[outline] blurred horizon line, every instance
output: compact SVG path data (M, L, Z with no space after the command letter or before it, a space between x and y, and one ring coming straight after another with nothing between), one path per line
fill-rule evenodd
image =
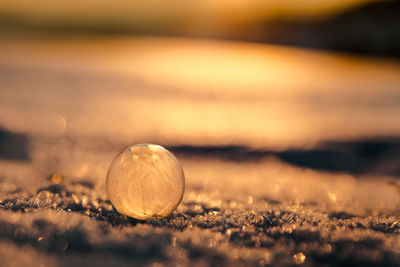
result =
M357 1L345 8L340 8L328 15L303 16L289 15L270 16L254 14L247 18L242 13L236 14L238 18L233 17L215 21L201 20L198 14L191 18L186 15L172 13L168 16L164 13L156 15L143 15L143 17L128 16L124 19L117 17L92 14L87 17L76 15L42 17L33 15L30 17L22 12L2 10L0 4L0 37L21 36L67 36L71 35L110 36L118 36L122 35L133 36L141 35L146 36L188 37L251 42L295 46L317 49L349 52L359 54L370 54L400 58L400 17L396 15L396 10L400 10L400 1L392 0L390 1Z
M178 156L186 158L197 157L216 159L234 162L258 162L273 157L278 159L293 166L335 173L347 173L355 175L388 175L392 177L400 178L400 141L400 136L377 137L361 138L349 140L340 140L322 141L311 147L295 147L283 149L271 149L253 148L249 146L236 144L214 145L181 145L161 144ZM25 133L14 133L0 127L0 158L17 161L32 161L28 148L30 144L32 137ZM132 144L124 144L113 144L108 149L119 150ZM102 147L103 150L108 148Z

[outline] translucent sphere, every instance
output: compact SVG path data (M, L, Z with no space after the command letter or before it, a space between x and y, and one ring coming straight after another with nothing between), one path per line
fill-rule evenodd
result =
M171 214L176 208L182 199L185 185L185 180L183 171L176 157L170 152L161 146L150 144L139 144L127 148L116 157L111 164L107 175L106 184L108 195L112 204L119 213L138 219L143 220L150 217L165 217Z

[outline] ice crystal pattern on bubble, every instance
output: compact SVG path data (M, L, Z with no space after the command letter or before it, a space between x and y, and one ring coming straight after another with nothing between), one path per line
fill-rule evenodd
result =
M151 217L165 217L171 214L182 200L185 184L185 180L183 171L176 157L170 152L161 146L149 144L139 144L127 148L114 159L109 169L107 176L106 184L108 195L112 204L118 212L127 216L142 220Z

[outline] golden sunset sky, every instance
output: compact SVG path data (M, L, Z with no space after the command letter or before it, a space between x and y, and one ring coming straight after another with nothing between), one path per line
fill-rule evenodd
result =
M76 25L88 23L92 24L110 22L120 25L143 27L158 25L166 23L175 27L203 27L209 25L231 25L251 23L255 21L282 18L312 18L325 17L332 13L365 3L372 2L373 0L254 0L223 0L217 1L211 0L195 1L173 0L168 1L154 0L147 1L129 0L62 0L58 1L44 0L22 0L18 1L10 0L1 0L0 5L0 16L13 16L26 22L47 24L69 21Z

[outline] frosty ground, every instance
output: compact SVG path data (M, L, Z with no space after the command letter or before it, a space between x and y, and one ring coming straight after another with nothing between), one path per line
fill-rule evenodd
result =
M187 265L210 266L220 265L229 266L235 265L254 266L272 265L288 266L298 264L309 266L321 265L378 266L397 266L400 261L399 216L399 196L394 185L385 181L363 177L357 178L347 174L334 174L295 167L269 156L252 161L240 161L214 157L197 156L193 153L177 153L186 173L186 192L181 205L169 218L138 221L118 214L108 200L104 185L105 177L96 177L96 168L104 163L104 169L117 151L112 149L90 151L80 149L79 156L85 158L84 164L70 157L75 153L68 148L76 148L76 143L66 140L53 144L33 141L31 146L43 151L49 150L58 151L42 166L38 165L40 153L33 155L34 160L26 162L1 160L0 231L0 258L10 266L116 266L148 265L163 266ZM68 159L67 164L56 159ZM48 172L55 169L59 172Z

